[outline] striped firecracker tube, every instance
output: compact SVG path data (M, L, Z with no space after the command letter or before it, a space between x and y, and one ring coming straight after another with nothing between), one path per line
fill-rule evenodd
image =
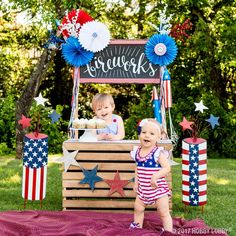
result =
M46 192L47 170L48 156L48 136L44 134L40 133L36 134L34 133L30 133L25 135L24 139L23 158L23 167L22 190L22 197L26 200L42 200L45 198Z
M183 198L182 200L185 205L196 206L204 206L207 202L207 141L203 139L199 138L187 138L182 141L182 192Z

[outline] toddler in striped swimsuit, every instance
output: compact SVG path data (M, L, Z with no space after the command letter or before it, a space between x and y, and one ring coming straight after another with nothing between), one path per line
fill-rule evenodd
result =
M167 183L165 177L170 171L170 165L168 160L169 152L165 151L163 147L158 147L157 144L160 140L161 136L161 128L159 123L154 119L148 118L150 119L145 119L140 122L139 127L141 128L139 136L140 143L140 147L134 147L134 149L131 153L131 157L135 160L136 164L135 179L134 190L137 194L134 206L134 222L130 224L130 228L142 228L144 219L144 215L145 207L151 204L155 204L163 225L164 230L172 232L173 225L171 216L169 212L169 197L171 194Z

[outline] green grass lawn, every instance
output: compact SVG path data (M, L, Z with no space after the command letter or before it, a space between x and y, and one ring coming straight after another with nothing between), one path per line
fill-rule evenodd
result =
M201 211L201 207L192 207L188 206L185 210L184 204L182 202L181 164L172 167L173 191L173 211L172 213L173 217L181 217L187 219L193 219L200 218L204 220L206 224L213 227L228 230L229 235L236 236L236 159L208 159L208 174L207 195L208 201L204 208L203 215ZM21 187L22 167L22 160L15 160L13 156L9 156L5 157L0 157L0 211L15 210L24 210L24 201L21 195L22 191ZM46 197L43 201L43 210L62 210L62 202L61 169L60 171L61 164L52 161L56 156L50 156L49 159L48 169L47 190ZM40 204L38 201L30 202L27 203L26 210L35 210L40 209ZM181 159L174 159L178 162L181 163Z
M22 197L22 160L17 160L12 157L0 157L0 196L1 194L0 201L0 211L13 210L24 210L24 200ZM54 159L50 155L48 167L47 178L46 198L42 201L43 205L42 209L49 210L62 210L62 188L61 173L60 169L61 165L60 163L51 162L50 159ZM26 210L35 210L40 209L40 201L29 201L26 206ZM58 155L59 158L62 155Z
M195 207L187 206L186 211L183 203L181 203L182 199L182 186L181 165L174 166L172 167L173 189L173 216L177 217L178 216L182 217L186 219L192 219L199 218L204 219L205 223L210 226L218 228L228 230L229 235L236 236L236 159L208 159L207 180L207 203L204 207L204 213L201 212L201 207ZM181 159L175 159L175 161L181 163Z

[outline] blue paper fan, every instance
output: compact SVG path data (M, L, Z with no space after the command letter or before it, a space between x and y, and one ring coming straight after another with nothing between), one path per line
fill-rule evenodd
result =
M145 46L145 52L146 56L150 62L156 65L163 66L167 65L173 62L176 57L177 53L177 47L174 39L171 37L165 34L154 34L148 41Z
M76 67L79 67L88 64L92 59L94 55L94 53L90 51L83 49L77 38L72 37L68 37L70 38L67 38L66 43L62 45L62 55L64 59L65 59L67 63Z

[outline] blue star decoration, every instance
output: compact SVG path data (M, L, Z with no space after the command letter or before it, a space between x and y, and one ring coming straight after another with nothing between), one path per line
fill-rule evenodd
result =
M54 112L48 115L51 119L52 123L53 124L58 121L61 116L62 115L58 114L55 110L52 111Z
M161 99L158 98L160 97L158 97L156 88L154 85L152 95L153 109L154 113L154 117L161 125L162 123L161 108Z
M65 40L58 37L57 36L54 31L50 30L52 31L49 31L50 35L47 43L44 44L43 47L48 49L51 50L59 49L60 48L60 44L65 43Z
M219 120L219 117L215 117L215 116L211 114L209 119L205 120L211 124L212 129L214 129L215 125L219 125L218 118Z
M91 170L87 170L83 168L84 179L83 179L78 183L83 184L89 184L89 185L93 192L95 188L95 183L98 182L103 181L103 178L102 178L98 176L97 177L97 173L98 165L97 165Z

